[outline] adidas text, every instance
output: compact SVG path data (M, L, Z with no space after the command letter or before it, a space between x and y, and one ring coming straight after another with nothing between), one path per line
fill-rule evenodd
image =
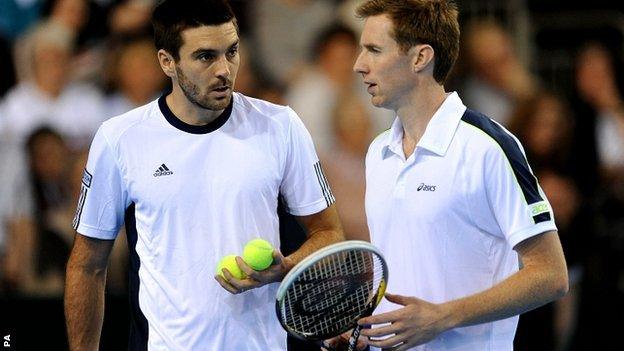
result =
M155 177L170 175L174 174L173 173L172 171L160 171L160 170L156 172L152 175Z

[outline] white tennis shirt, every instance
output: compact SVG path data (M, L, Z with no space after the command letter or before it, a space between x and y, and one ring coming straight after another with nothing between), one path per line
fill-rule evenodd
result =
M413 154L406 161L402 147L403 128L398 117L390 129L376 138L370 146L366 161L366 210L372 243L380 248L389 265L389 284L386 290L391 293L417 297L436 304L473 294L489 288L518 270L518 257L512 247L532 236L556 229L551 208L528 165L522 148L518 140L496 122L474 111L467 110L456 93L449 95L429 123ZM518 316L508 319L447 331L433 341L411 350L458 350L491 351L512 350ZM375 312L377 314L400 308L384 299Z
M191 126L176 118L163 98L104 122L93 140L85 173L75 223L78 232L86 236L103 239L114 239L125 220L131 252L130 283L132 307L131 349L172 350L286 350L286 336L275 315L276 283L236 295L228 293L213 278L218 261L227 254L241 254L247 240L261 236L279 248L279 233L277 212L278 196L282 197L290 213L300 216L314 214L328 207L334 200L322 172L309 134L293 110L235 93L232 104L213 122L204 126Z

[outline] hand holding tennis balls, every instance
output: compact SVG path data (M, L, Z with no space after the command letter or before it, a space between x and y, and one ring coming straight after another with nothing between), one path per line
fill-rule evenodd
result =
M225 267L235 278L239 279L243 279L245 275L239 267L236 261L236 255L228 255L223 257L219 263L217 267L217 274L226 279L222 270Z
M273 253L274 249L272 245L268 241L261 239L254 239L249 241L244 248L242 257L245 263L253 269L257 271L261 271L267 269L273 262Z
M291 259L282 255L279 251L274 249L270 242L262 239L254 239L247 243L243 251L242 257L231 255L224 257L217 268L217 274L215 278L224 289L233 294L238 294L275 282L281 281L290 268L294 265ZM231 275L222 273L222 268L227 268Z

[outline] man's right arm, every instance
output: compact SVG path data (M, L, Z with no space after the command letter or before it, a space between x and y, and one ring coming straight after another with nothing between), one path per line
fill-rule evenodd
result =
M114 240L104 240L92 238L76 234L71 254L67 265L66 276L64 305L70 350L98 350L104 312L104 292L108 259L113 246Z

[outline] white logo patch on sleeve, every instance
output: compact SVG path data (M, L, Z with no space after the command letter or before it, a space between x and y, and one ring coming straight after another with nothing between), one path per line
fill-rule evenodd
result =
M528 206L530 207L531 213L533 216L548 212L550 212L550 208L549 204L545 201L539 201L541 202L534 203Z

